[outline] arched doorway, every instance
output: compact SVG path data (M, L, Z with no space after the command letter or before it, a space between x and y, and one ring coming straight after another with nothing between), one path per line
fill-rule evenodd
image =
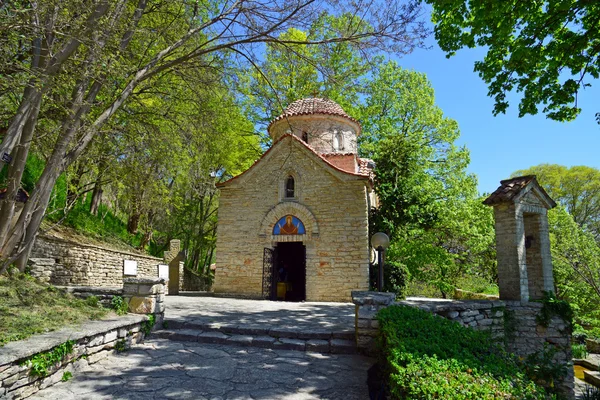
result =
M306 232L304 224L296 215L287 214L282 217L274 224L272 233L275 244L273 249L266 248L264 253L263 266L263 297L273 300L294 301L304 301L306 297L306 249L302 240Z

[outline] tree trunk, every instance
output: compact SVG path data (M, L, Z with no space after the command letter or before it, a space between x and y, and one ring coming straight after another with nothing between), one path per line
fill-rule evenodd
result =
M139 222L141 215L139 212L136 211L131 213L128 219L127 225L127 229L128 233L132 234L136 234L138 231Z
M98 180L97 180L93 191L92 196L90 207L90 212L93 216L98 214L98 209L102 201L103 190L101 184L102 183Z
M27 121L23 129L21 139L13 163L9 165L7 180L7 190L5 194L5 198L0 202L0 249L8 238L7 235L10 229L15 210L17 197L25 167L30 146L34 133L38 115L40 110L41 96L39 96L36 101L30 114L30 118Z

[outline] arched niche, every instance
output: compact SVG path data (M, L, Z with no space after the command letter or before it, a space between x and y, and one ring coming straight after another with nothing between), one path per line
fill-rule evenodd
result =
M288 240L305 241L313 237L318 236L319 230L317 221L313 213L304 205L294 202L281 202L267 212L262 221L258 233L260 237L270 237L274 241L284 241ZM276 223L289 214L296 217L303 222L305 230L305 234L301 235L273 235L273 229Z

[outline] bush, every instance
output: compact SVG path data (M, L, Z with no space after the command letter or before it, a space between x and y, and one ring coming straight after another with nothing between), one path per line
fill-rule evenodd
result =
M111 300L111 307L115 312L118 315L124 315L128 313L128 305L126 301L120 296L114 296Z
M91 307L99 307L99 299L97 296L91 295L93 296L90 296L85 299L85 303Z
M406 285L409 279L409 275L408 271L404 265L396 262L388 262L384 264L384 291L388 292L392 292L396 294L397 298L404 298ZM378 264L370 264L370 284L371 288L376 288L378 276Z
M572 347L572 357L575 359L583 359L587 358L588 354L587 349L585 344L573 344Z
M390 394L392 399L493 399L504 398L527 399L544 399L548 397L544 390L526 377L525 372L517 358L505 352L491 340L489 334L465 328L455 322L449 321L424 311L404 306L393 306L381 310L378 315L380 326L379 342L382 360Z

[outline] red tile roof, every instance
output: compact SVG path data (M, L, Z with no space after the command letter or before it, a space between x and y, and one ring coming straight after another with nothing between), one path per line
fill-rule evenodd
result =
M283 113L272 121L267 128L268 131L273 124L273 123L286 118L295 116L321 114L341 116L350 120L360 126L360 123L355 119L351 117L345 112L341 106L332 100L320 98L307 98L294 101L285 109Z
M499 186L489 197L485 199L483 203L487 205L493 205L511 201L524 189L531 183L535 184L546 198L551 207L554 207L556 204L538 183L535 175L528 175L526 176L517 177L501 181Z
M358 173L354 172L350 172L341 168L340 168L329 161L321 155L313 148L305 142L299 138L294 135L290 134L284 134L275 142L271 146L268 150L245 171L238 175L216 185L217 187L221 187L225 186L232 181L242 176L257 165L275 146L285 138L289 137L293 140L295 140L300 143L308 149L324 162L331 167L340 172L350 175L365 178L369 178L372 182L372 178L369 174L361 173L360 168Z

